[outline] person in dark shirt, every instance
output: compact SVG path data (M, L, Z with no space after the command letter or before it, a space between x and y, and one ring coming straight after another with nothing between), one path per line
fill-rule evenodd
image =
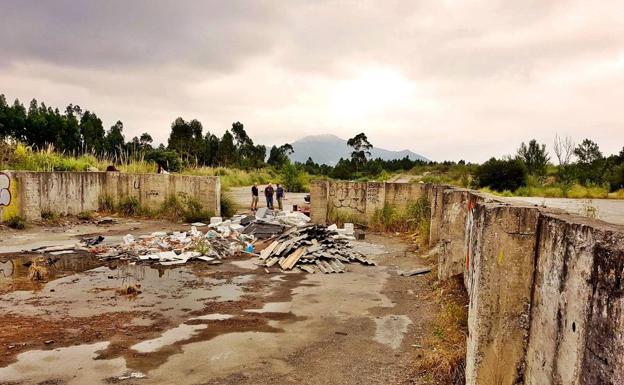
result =
M283 204L282 200L285 198L284 193L284 188L278 184L277 183L276 192L276 196L279 210L283 210Z
M264 190L267 203L267 207L272 210L273 208L273 199L274 189L271 183L269 183L265 190Z
M251 209L251 210L255 212L257 210L257 206L258 202L259 194L258 188L256 183L254 183L251 189L252 198Z

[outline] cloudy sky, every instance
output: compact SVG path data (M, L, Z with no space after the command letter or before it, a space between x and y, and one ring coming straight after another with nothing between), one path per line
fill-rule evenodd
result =
M64 1L4 0L0 2L0 93L27 102L34 97L59 108L73 102L96 112L109 128L117 119L124 121L126 138L148 131L159 142L166 142L171 122L178 116L200 119L205 129L220 135L235 121L240 120L255 141L265 144L291 142L305 135L333 133L346 139L363 130L374 145L396 150L407 148L433 159L483 161L489 157L514 153L520 142L535 138L551 146L556 132L579 141L586 136L598 141L604 153L619 152L624 143L624 1L553 1L549 0L497 1L352 1L186 1L124 0Z

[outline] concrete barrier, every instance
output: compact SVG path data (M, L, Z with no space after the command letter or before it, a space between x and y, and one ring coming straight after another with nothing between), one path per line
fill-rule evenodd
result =
M200 202L206 210L213 211L216 215L220 215L220 181L218 177L151 174L130 174L115 172L37 172L5 171L0 174L6 176L10 182L10 198L7 205L0 205L0 219L5 220L18 214L28 220L40 220L42 211L49 211L59 214L77 214L81 212L98 210L101 199L106 198L116 202L129 197L135 197L143 209L158 210L168 196L190 197Z
M327 188L312 189L312 217L318 223L331 219L328 213L336 206L356 208L362 221L368 220L374 210L387 204L400 208L404 204L427 195L431 208L429 239L432 246L439 243L438 276L442 280L462 273L469 296L468 326L469 332L466 355L466 384L471 385L569 385L624 384L624 227L540 207L505 203L493 197L473 191L445 186L400 183L354 184L350 182L330 182ZM333 196L329 191L342 192Z

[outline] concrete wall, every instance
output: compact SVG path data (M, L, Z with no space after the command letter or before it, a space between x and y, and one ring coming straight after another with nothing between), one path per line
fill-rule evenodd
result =
M142 207L157 211L168 195L176 195L180 197L191 197L200 201L206 209L214 211L217 216L220 212L220 182L218 177L210 177L152 174L130 174L115 172L21 172L5 171L0 174L6 176L10 182L10 199L7 205L0 206L0 219L6 220L15 215L20 215L28 220L40 219L42 211L48 210L60 214L77 214L84 211L98 210L100 199L108 196L115 202L127 197L136 197Z
M374 214L378 210L382 209L387 204L399 209L404 208L422 196L427 194L427 190L432 185L402 183L367 182L313 181L310 189L311 201L311 217L314 223L324 223L332 220L332 218L338 216L362 223L366 223Z
M312 188L312 216L315 221L324 223L335 206L355 212L364 221L384 203L399 207L426 195L431 205L431 220L430 241L439 244L438 277L442 280L462 273L469 296L468 335L466 358L466 384L471 385L565 385L624 384L624 227L543 208L506 203L474 191L444 186L396 183L375 184L369 193L370 184L355 184L348 182L323 182L325 187Z

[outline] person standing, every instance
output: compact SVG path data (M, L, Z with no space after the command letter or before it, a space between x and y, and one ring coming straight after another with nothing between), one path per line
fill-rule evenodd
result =
M279 210L283 210L283 204L282 200L285 198L284 195L284 188L279 184L277 184L276 191L276 196Z
M265 195L267 203L267 207L272 210L273 208L273 199L274 189L271 183L269 183L267 187L265 189Z
M257 206L259 197L259 193L258 188L256 183L254 183L251 189L252 199L251 205L251 209L254 213L257 210Z

